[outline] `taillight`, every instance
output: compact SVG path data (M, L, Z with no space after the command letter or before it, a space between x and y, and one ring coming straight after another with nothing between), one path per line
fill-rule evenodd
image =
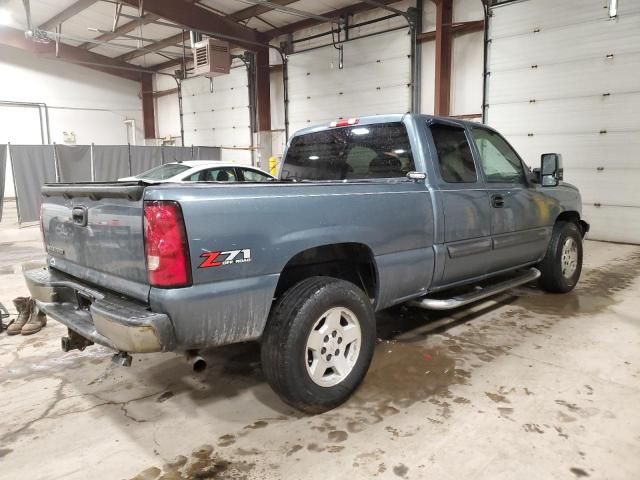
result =
M144 203L144 234L146 262L149 282L152 286L161 287L183 287L191 284L191 274L190 261L183 218L179 204L171 201L151 201Z
M349 118L347 119L341 119L330 123L330 127L343 127L348 126L355 125L359 123L359 118Z

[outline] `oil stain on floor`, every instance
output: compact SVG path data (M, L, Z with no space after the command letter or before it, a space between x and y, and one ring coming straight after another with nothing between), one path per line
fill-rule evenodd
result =
M254 469L254 464L243 461L230 462L219 456L211 445L204 445L194 451L189 457L179 456L163 465L162 468L154 467L146 468L130 480L174 480L197 479L227 479L242 480L247 479L249 474Z

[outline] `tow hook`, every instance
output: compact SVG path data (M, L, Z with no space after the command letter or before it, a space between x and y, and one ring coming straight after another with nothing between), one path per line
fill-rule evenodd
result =
M126 352L120 351L112 356L112 362L118 365L126 367L130 367L132 363L132 357Z
M72 330L68 329L68 337L61 337L61 347L64 352L68 352L76 349L82 351L87 347L95 343L89 340L82 336Z

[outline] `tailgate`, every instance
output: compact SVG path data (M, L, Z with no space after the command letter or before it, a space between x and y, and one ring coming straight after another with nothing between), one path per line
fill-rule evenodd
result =
M65 184L47 185L43 187L42 219L45 247L49 255L49 265L73 276L143 301L147 301L149 289L145 260L143 232L143 195L145 186L137 183L92 183L88 184Z

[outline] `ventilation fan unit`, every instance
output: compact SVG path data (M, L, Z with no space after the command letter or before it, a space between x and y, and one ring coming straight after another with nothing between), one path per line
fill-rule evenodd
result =
M231 61L230 48L229 43L211 38L207 38L194 44L193 48L194 62L194 74L209 77L214 77L222 75L229 74Z

